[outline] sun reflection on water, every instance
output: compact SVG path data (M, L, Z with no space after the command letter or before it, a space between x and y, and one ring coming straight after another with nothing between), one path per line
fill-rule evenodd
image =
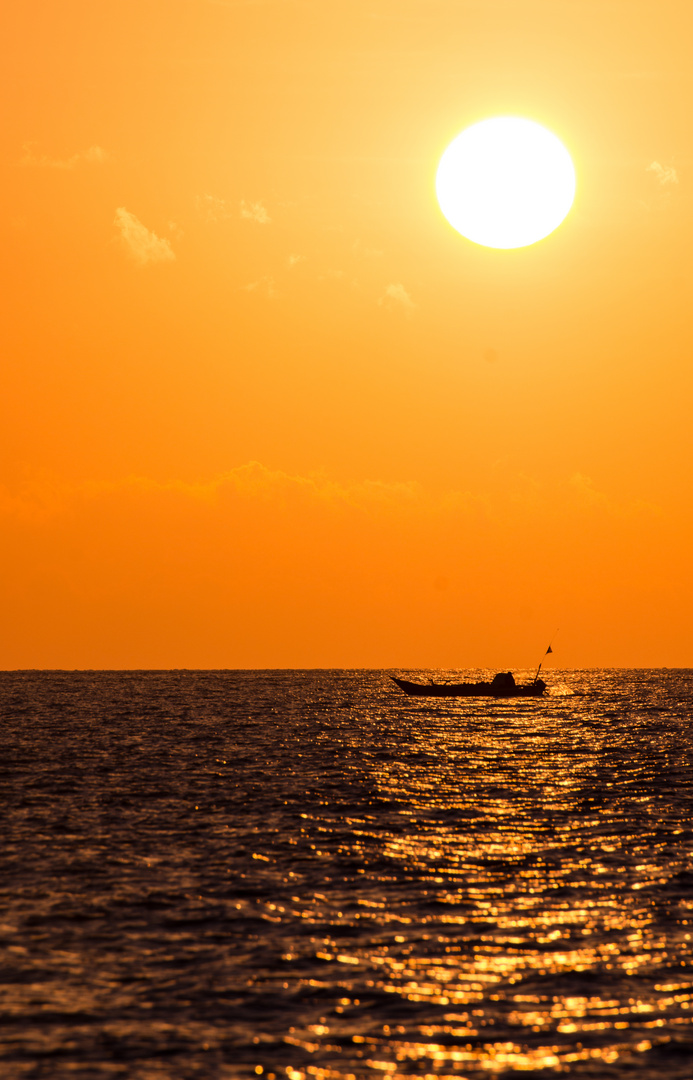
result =
M427 710L425 723L410 727L408 749L372 763L371 776L379 799L389 806L389 829L367 817L359 819L339 853L360 860L367 870L371 896L358 898L352 926L365 917L375 938L395 923L404 931L369 948L363 924L348 954L341 952L336 932L332 951L316 953L347 992L339 1013L292 1034L292 1043L315 1059L293 1070L294 1080L312 1077L338 1080L380 1073L395 1078L473 1076L544 1070L598 1077L601 1066L637 1067L656 1043L676 1041L678 1028L688 1040L693 981L651 983L652 972L689 966L691 954L687 915L693 905L680 891L664 913L653 891L668 883L686 861L670 862L678 822L641 789L649 782L643 760L625 760L632 749L623 731L614 740L621 755L606 745L602 716L562 705L547 711L506 708L500 729L468 709L465 725L452 709ZM378 1022L381 1010L394 1020Z

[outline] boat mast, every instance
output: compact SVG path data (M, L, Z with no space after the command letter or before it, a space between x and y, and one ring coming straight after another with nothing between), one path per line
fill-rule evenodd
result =
M552 647L552 643L557 633L559 628L557 628L549 643L548 647L545 653L542 657L540 662L535 676L534 681L536 683L539 677L539 675L545 656L550 654L553 652Z

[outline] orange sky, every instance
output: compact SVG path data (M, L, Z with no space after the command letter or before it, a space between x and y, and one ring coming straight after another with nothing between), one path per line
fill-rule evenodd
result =
M691 398L693 387L691 128L693 14L683 0L533 0L7 0L0 16L5 123L2 130L3 341L0 498L2 562L0 667L525 667L536 664L556 626L555 666L686 666L693 663ZM531 248L497 252L471 244L452 230L438 210L433 184L440 153L460 130L485 116L523 115L549 126L570 149L579 178L575 208L555 234Z

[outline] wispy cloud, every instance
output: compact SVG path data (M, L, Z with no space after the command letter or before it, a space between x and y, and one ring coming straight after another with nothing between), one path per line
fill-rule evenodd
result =
M23 166L68 170L73 169L82 163L93 164L102 164L109 159L108 153L98 145L93 145L86 150L75 154L65 159L55 159L43 154L37 154L34 149L35 143L25 143L23 147L24 155L18 163Z
M197 212L208 222L217 222L228 219L232 216L226 200L207 193L195 196L195 204Z
M226 200L208 193L197 195L194 203L198 212L208 222L218 222L232 218L234 214ZM260 201L250 202L241 199L240 206L240 217L264 226L272 222L266 208Z
M384 306L400 307L410 315L416 306L410 295L401 283L389 283L386 288L384 294L378 301L379 305Z
M261 225L266 225L270 223L271 219L266 209L261 202L257 201L256 202L248 203L243 199L240 204L240 216L244 219L253 221Z
M142 265L152 262L172 261L176 257L168 240L157 236L154 232L146 228L138 218L123 207L116 209L114 224L118 227L122 239L130 254Z
M607 506L607 498L605 494L597 489L592 479L584 474L576 471L568 480L568 488L580 505L587 507Z
M214 6L234 9L233 8L256 6L267 6L273 4L277 5L286 4L290 0L208 0L206 1Z
M662 186L675 185L679 183L679 178L676 169L672 166L663 166L658 161L654 161L647 166L646 171L653 173L658 181Z
M291 269L295 268L297 265L306 259L306 256L297 253L293 253L288 256L287 261L287 266Z
M361 241L358 239L352 244L352 251L355 257L372 258L381 258L384 254L384 250L377 248L371 248L363 245Z
M256 281L246 284L243 288L248 292L258 291L266 295L269 299L273 299L277 298L279 294L276 289L274 279L270 276L264 276Z

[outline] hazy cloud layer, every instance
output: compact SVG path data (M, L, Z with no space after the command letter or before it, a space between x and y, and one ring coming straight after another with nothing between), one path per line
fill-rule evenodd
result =
M597 489L591 477L577 471L548 485L523 473L509 474L507 491L492 496L458 488L429 493L419 482L367 480L339 482L322 473L299 475L269 468L257 461L251 461L209 479L191 483L177 480L161 482L140 476L128 476L116 481L91 481L68 483L56 478L41 478L27 483L18 492L0 485L0 514L18 518L40 520L62 513L72 504L126 493L155 496L176 495L192 501L213 504L236 496L273 504L284 509L295 503L328 506L340 511L348 507L360 510L379 508L442 518L481 517L505 526L511 519L517 524L523 520L538 522L545 520L546 512L561 517L587 513L630 521L635 517L656 518L662 513L660 508L643 500L621 500Z
M282 507L295 503L360 508L383 506L409 508L420 507L430 502L419 484L412 482L384 482L376 480L364 480L346 484L335 481L323 474L303 476L270 469L256 461L251 461L212 478L195 483L174 480L161 482L140 476L129 476L117 481L87 481L79 483L64 482L56 478L42 478L26 483L19 492L0 485L0 515L38 521L61 514L74 504L127 494L156 497L176 495L194 503L215 504L236 496ZM453 500L446 496L441 505L458 510L463 506L469 507L469 497L456 492Z
M121 237L130 254L142 265L152 262L172 261L176 257L168 240L157 236L154 232L146 228L138 218L123 207L119 207L116 211L114 222L120 232Z
M251 462L214 477L191 482L131 476L119 480L72 483L42 474L16 488L0 485L0 534L5 565L12 566L3 594L4 613L14 629L5 649L5 666L28 667L40 647L41 667L161 667L362 666L370 655L383 668L401 663L405 650L426 658L416 662L440 665L445 649L459 650L469 664L487 663L497 635L498 610L515 638L525 639L535 606L538 632L549 605L568 615L568 624L591 628L600 618L613 619L614 605L645 628L650 615L641 608L652 592L657 612L661 610L662 541L688 520L600 493L588 476L577 474L547 484L531 476L507 475L505 491L436 490L411 482L337 481L323 474L295 475ZM668 553L667 574L684 611L691 607L686 545ZM38 635L33 612L42 611ZM674 515L690 512L677 504Z
M245 200L241 200L240 207L240 216L244 219L253 221L261 225L265 225L270 223L271 219L266 209L261 202L257 201L248 204Z
M650 165L648 165L646 171L653 173L662 186L675 185L679 183L677 171L671 166L664 166L654 160Z
M20 160L19 164L23 166L59 169L66 170L72 169L82 163L93 164L101 164L108 160L108 153L98 145L94 145L82 152L77 153L66 159L53 159L46 155L38 155L33 151L34 143L25 143L23 149L25 154Z

